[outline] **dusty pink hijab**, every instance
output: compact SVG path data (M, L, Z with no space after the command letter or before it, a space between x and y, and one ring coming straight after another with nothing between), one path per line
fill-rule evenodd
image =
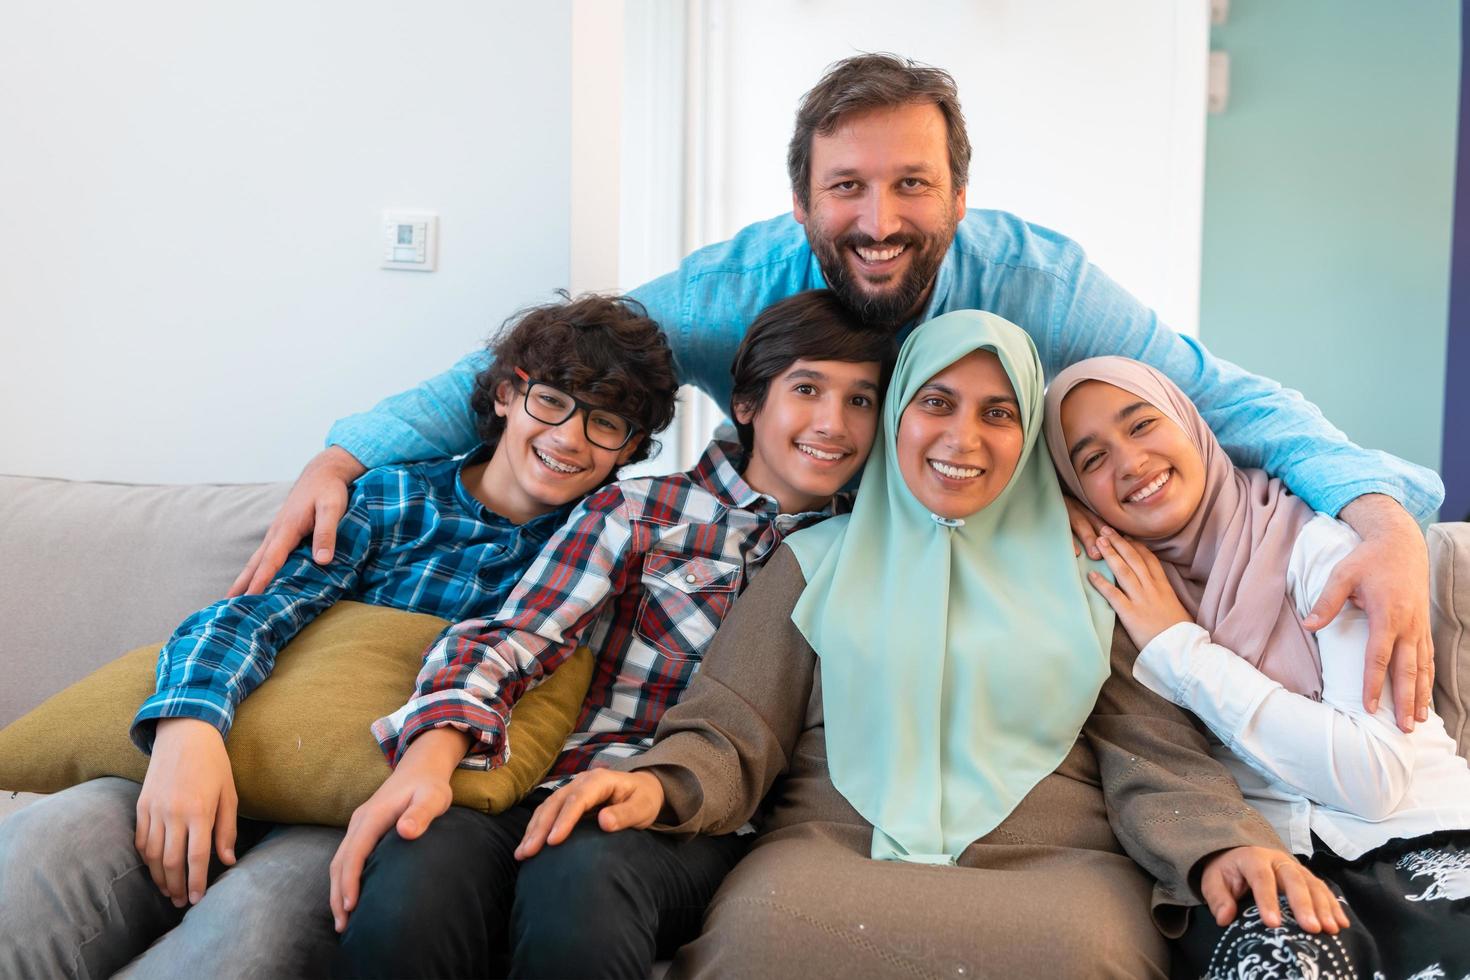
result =
M1314 514L1310 507L1260 469L1236 469L1191 400L1173 382L1152 367L1127 358L1112 356L1084 360L1059 373L1046 392L1044 430L1053 462L1065 485L1080 502L1088 503L1067 452L1061 429L1061 404L1073 387L1095 379L1140 396L1179 426L1202 455L1207 485L1199 507L1184 528L1168 538L1142 542L1160 557L1168 579L1188 612L1220 643L1293 692L1320 700L1323 673L1316 639L1304 628L1286 589L1286 569L1297 535Z

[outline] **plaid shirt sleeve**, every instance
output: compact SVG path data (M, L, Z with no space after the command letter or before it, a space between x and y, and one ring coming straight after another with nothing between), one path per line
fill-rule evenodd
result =
M191 615L178 627L161 649L156 674L156 693L146 700L135 716L129 736L143 752L151 752L158 719L193 718L208 722L228 737L236 707L272 672L276 653L319 614L356 586L375 539L371 515L383 494L370 478L363 478L354 489L349 508L339 524L335 555L329 566L320 566L311 559L309 543L294 551L264 593L221 600Z
M608 603L626 589L628 560L633 550L633 526L626 498L615 484L587 498L543 548L494 619L470 619L449 628L427 652L411 700L394 713L375 722L373 732L391 765L396 765L412 740L423 731L450 725L475 737L461 766L487 770L507 760L504 735L512 705L573 653Z

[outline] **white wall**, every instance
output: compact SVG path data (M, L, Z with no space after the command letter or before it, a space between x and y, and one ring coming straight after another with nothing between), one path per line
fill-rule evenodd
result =
M261 480L293 477L335 418L437 372L483 340L508 313L568 283L571 2L363 2L210 4L163 0L110 4L49 0L8 6L0 34L0 472L144 481ZM436 210L441 216L440 265L434 274L379 270L378 223L385 206Z
M900 10L885 0L617 0L625 37L623 70L604 56L589 67L603 77L577 85L587 104L607 114L607 93L620 88L621 189L616 207L604 200L598 208L619 213L619 256L609 259L604 238L584 236L590 257L579 265L599 268L626 290L667 270L687 251L728 237L744 225L791 209L784 160L796 103L830 63L859 51L887 50L946 68L957 77L974 147L969 206L1007 209L1070 235L1088 248L1091 258L1183 332L1197 334L1208 30L1208 0L1052 0L1037 5L1011 0L920 0ZM690 465L723 411L686 387L678 423L663 439L666 451L643 468L659 472ZM604 0L578 0L579 9Z
M624 34L624 0L573 0L571 18L571 97L569 125L571 146L569 199L571 223L570 248L570 290L577 294L588 291L615 291L619 288L620 180L622 157L619 148L625 99L623 83L625 43L617 43Z
M158 0L118 6L60 0L8 10L0 50L0 472L130 480L288 479L316 449L331 420L439 371L483 339L507 314L563 285L630 287L672 266L678 254L790 207L783 161L795 102L830 62L858 50L889 49L946 67L957 76L976 148L970 206L1006 208L1077 238L1106 270L1188 332L1197 320L1206 10L1204 0L1047 0L927 0L899 10L886 0L663 0L292 4L274 0L235 8ZM389 205L437 210L442 219L440 270L432 275L377 270L378 217ZM615 151L573 173L572 118L601 111L621 86ZM574 20L592 45L615 43L617 19L624 21L624 50L574 62ZM702 441L701 428L663 468L682 465Z
M1208 21L1207 0L929 0L902 6L883 0L709 0L711 43L722 48L711 60L724 79L707 111L725 120L712 239L791 208L784 156L797 101L831 62L860 51L887 50L945 68L956 77L974 150L968 206L1008 210L1079 240L1096 263L1185 332L1197 331Z

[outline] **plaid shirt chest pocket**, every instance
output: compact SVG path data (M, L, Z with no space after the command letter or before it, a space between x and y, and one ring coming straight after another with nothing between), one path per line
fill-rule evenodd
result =
M699 660L738 592L741 574L740 564L707 557L688 557L652 552L644 560L641 583L644 594L637 613L633 629L642 640L673 660Z

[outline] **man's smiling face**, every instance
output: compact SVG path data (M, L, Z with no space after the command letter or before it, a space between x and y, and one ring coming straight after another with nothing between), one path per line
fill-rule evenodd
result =
M938 270L965 210L965 191L954 191L950 172L945 121L942 111L933 103L918 103L853 114L841 120L834 133L812 135L810 205L794 200L795 218L802 223L829 287L868 324L894 330L920 313L927 301Z

